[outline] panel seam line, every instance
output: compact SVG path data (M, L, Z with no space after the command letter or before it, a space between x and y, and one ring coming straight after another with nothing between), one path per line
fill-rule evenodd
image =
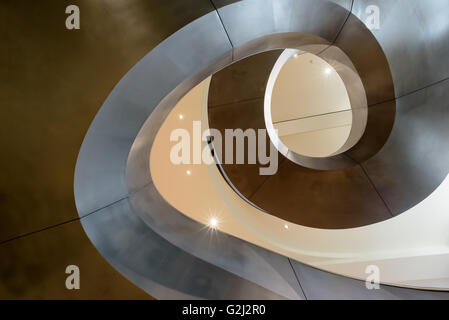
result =
M96 209L89 213L85 215L81 216L68 220L52 225L33 231L16 236L9 239L4 240L0 242L0 245L2 245L12 241L27 237L38 233L56 228L73 222L80 221L85 218L104 209L109 207L122 201L128 198L130 196L126 196L109 204L98 209Z
M391 216L391 217L395 217L395 216L385 200L382 196L380 192L368 174L366 170L362 164L352 158L348 155L344 153L343 155L345 156L357 164L361 169L371 185L383 203L388 212Z
M293 266L290 258L288 256L287 258L288 260L293 272L296 279L300 288L302 293L303 293L305 299L308 300L308 299L301 284L298 276Z
M220 21L224 31L230 43L232 48L231 57L232 60L230 61L234 61L234 47L233 43L225 26L222 18L218 9L213 1L214 0L210 0L210 2L214 8L214 9L216 12Z

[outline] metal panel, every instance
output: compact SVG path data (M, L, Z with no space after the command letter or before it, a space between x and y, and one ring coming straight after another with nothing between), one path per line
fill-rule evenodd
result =
M399 300L403 299L412 300L416 299L449 300L449 292L441 292L417 290L381 285L379 289L368 290L364 281L357 280L329 273L307 266L296 261L292 261L292 264L297 273L303 289L307 298L312 300L319 299L324 300L328 299L347 300Z
M268 65L273 66L283 50L272 50L252 56L250 60L236 62L215 74L212 78L213 85L210 86L209 100L207 104L211 107L218 107L244 100L249 100L259 98L263 99L266 88L267 79L271 69L264 67ZM241 82L245 82L245 86L241 88ZM234 81L229 81L230 78Z
M334 45L343 51L349 58L356 69L363 83L366 94L368 106L395 99L395 93L392 75L390 69L389 62L377 40L363 22L353 15L351 15L346 22ZM322 55L326 57L327 53Z
M86 136L79 154L75 174L75 193L78 212L82 216L120 199L128 194L125 176L125 168L130 149L140 129L153 110L168 93L188 78L206 76L210 74L209 66L213 65L218 68L230 63L231 46L215 11L198 19L180 30L164 41L147 55L133 68L126 75L119 83L107 99L97 115Z
M161 196L153 184L151 184L130 196L130 203L136 214L155 232L175 246L204 261L230 272L290 299L304 299L303 295L287 258L216 230L216 232L189 218L172 207Z
M358 38L348 41L342 41L346 34L348 23L351 24L351 18L349 18L337 42L343 49L333 45L318 55L328 62L339 74L343 81L348 92L352 109L363 108L377 100L381 101L390 100L394 97L394 88L391 75L386 58L373 36L362 25L358 23L359 33L351 28L358 36L363 35L363 46L359 45ZM345 155L358 162L364 161L379 151L389 137L395 119L395 105L394 101L389 104L390 108L382 108L381 114L378 108L374 108L376 104L372 105L365 111L368 115L359 114L357 118L353 116L353 127L358 126L357 131L362 131L363 135L355 135L351 142L352 148L344 149ZM357 153L358 157L354 157L354 150L365 150ZM343 50L347 52L352 56L347 56ZM366 55L367 50L370 54ZM352 63L356 63L357 67Z
M336 229L354 228L386 220L392 217L361 168L357 166L341 170L321 171L304 168L286 160L280 167L277 174L269 177L248 200L252 202L269 213L287 221L312 228Z
M395 215L399 214L419 203L433 192L441 183L449 172L449 80L404 97L397 100L397 118L390 137L383 149L375 156L363 164L366 171L384 199Z
M329 42L333 42L348 16L351 5L351 1L340 1L316 0L258 0L232 1L229 5L229 1L214 0L225 27L234 47L238 48L246 43L255 39L269 35L292 32L298 32L315 35Z
M380 28L372 30L387 56L393 76L397 97L401 96L449 77L449 31L449 22L448 18L449 4L448 0L397 0L393 1L375 0L354 0L353 12L363 21L367 21L372 14L369 10L368 5L376 5L380 10Z
M396 114L396 101L391 101L385 103L374 105L368 108L369 113L367 126L366 126L364 134L357 145L344 154L358 163L361 163L369 159L381 150L388 140L394 125Z
M159 299L283 299L283 297L226 271L192 256L184 252L156 234L131 211L127 198L117 203L101 210L82 219L82 223L89 237L99 251L111 264L131 281L150 294Z

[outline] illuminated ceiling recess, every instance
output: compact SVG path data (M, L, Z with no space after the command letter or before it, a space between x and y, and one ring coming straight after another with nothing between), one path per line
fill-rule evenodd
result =
M348 139L352 125L352 115L349 97L342 79L331 65L317 56L309 53L296 53L296 50L291 50L291 55L282 67L276 78L271 100L271 120L281 142L289 149L301 155L312 157L328 157L338 152Z
M273 68L269 78L265 93L264 111L265 123L270 139L279 152L297 164L318 169L337 169L315 164L310 165L318 158L330 158L340 155L354 146L362 137L366 129L368 113L366 96L362 81L351 61L342 51L336 50L334 58L331 63L313 54L294 49L286 49L280 56Z

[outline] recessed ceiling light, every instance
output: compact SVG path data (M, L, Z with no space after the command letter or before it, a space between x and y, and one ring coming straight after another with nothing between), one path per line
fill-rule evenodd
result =
M181 113L179 116L179 119L183 119L183 115Z
M217 218L213 217L209 219L209 227L214 228L212 229L216 229L218 226L219 222Z
M189 170L187 170L186 173L187 175L191 175L191 171Z
M288 229L289 227L286 223L284 226L285 229Z

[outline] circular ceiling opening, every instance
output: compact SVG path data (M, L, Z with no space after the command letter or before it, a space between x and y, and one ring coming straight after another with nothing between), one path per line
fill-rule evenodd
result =
M300 155L311 157L328 157L342 152L341 150L350 136L353 120L349 96L343 81L332 65L315 55L304 52L298 52L292 50L280 70L275 80L271 98L271 121L279 139L288 149Z
M294 49L286 49L279 57L271 71L266 88L264 99L264 117L265 125L272 143L281 154L296 164L310 168L321 170L335 170L352 166L356 164L353 160L343 155L360 141L366 130L368 117L367 97L360 76L352 63L345 53L335 47L328 47L318 55Z

